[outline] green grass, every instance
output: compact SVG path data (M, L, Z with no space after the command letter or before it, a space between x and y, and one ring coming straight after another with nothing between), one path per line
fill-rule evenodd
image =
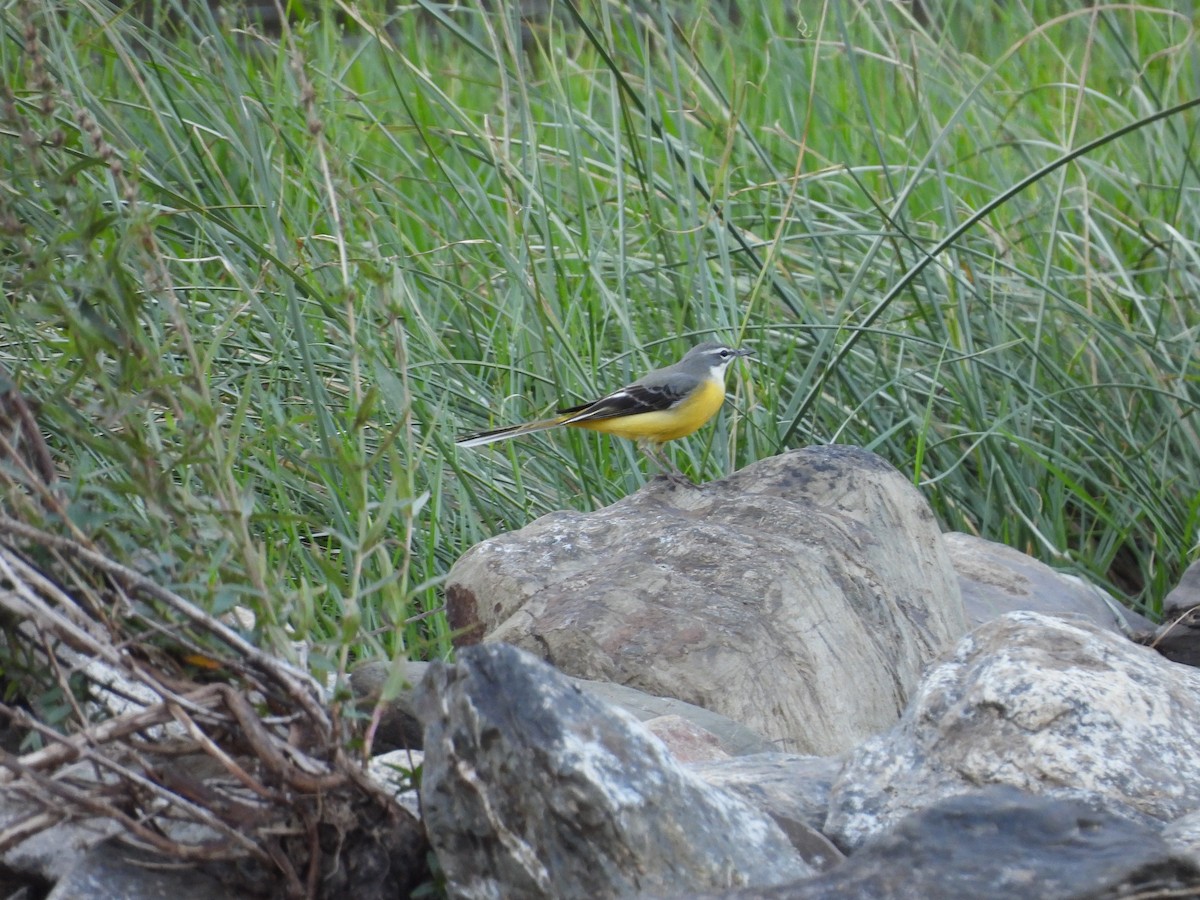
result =
M919 483L946 527L980 533L1092 578L1151 612L1182 571L1197 540L1196 334L1200 265L1195 89L1200 72L1193 21L1156 7L1100 6L1058 15L1056 3L950 4L941 26L924 31L884 0L805 5L802 20L773 3L744 3L732 26L711 4L553 6L550 15L522 24L512 10L423 3L389 13L382 2L300 3L283 34L164 1L153 26L100 0L7 4L0 51L7 94L0 127L3 299L0 360L35 410L61 475L59 509L13 459L2 468L7 507L50 528L66 525L216 611L241 603L256 611L264 644L310 638L316 667L340 671L354 655L445 655L450 643L437 583L468 545L559 507L596 508L637 489L645 469L632 446L590 433L550 433L477 451L456 451L454 434L524 419L616 386L712 335L749 344L759 359L731 378L732 400L714 426L674 446L675 459L698 478L712 478L790 447L837 441L875 450Z

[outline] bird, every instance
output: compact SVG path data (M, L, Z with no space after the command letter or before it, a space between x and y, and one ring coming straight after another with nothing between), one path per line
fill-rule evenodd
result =
M713 418L725 399L725 375L730 364L737 358L753 356L752 351L709 340L693 347L677 363L652 371L639 379L594 401L558 410L554 417L463 435L455 440L458 447L476 447L561 426L584 428L634 440L642 451L663 469L671 480L690 482L670 461L661 449L665 442L690 435Z

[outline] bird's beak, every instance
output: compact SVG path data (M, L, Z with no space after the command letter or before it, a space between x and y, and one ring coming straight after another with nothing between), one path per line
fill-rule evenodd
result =
M737 356L748 358L752 358L754 351L750 349L741 348L743 349L735 349L734 352Z

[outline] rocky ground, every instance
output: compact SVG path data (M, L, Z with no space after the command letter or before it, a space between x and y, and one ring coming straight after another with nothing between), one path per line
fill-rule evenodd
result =
M410 666L413 686L379 723L372 774L408 810L430 844L395 842L384 870L361 876L356 896L405 896L416 884L457 897L1099 898L1200 896L1200 684L1191 624L1200 578L1189 574L1166 605L1172 621L1156 630L1088 585L1011 550L967 535L941 535L921 496L900 474L874 456L852 448L828 447L793 452L753 465L720 482L691 488L660 481L596 514L559 513L470 549L450 575L446 598L462 642L455 663ZM235 882L206 871L148 869L91 826L74 820L41 834L43 862L18 841L3 859L10 869L39 873L54 897L239 896ZM389 675L382 664L356 672L354 688L368 700ZM12 804L0 828L23 821Z

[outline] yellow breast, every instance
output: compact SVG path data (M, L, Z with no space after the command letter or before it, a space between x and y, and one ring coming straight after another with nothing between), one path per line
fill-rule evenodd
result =
M688 397L669 409L614 418L570 423L573 427L580 427L611 434L634 440L648 440L661 443L689 435L709 421L719 410L724 400L725 392L723 381L710 378Z

